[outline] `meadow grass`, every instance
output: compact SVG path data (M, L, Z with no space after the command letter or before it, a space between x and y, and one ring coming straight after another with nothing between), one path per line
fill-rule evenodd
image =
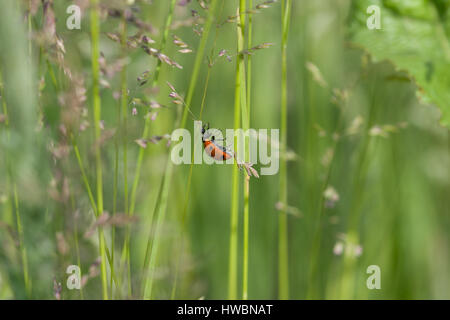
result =
M123 168L124 192L124 212L127 216L129 215L128 178L128 145L127 141L128 113L129 113L128 106L128 95L127 72L127 66L124 64L121 71L121 109L122 121L123 147L122 164ZM130 259L129 236L129 226L127 226L126 243L127 274L127 290L128 296L132 297L131 274L131 263ZM121 44L123 52L123 59L127 59L127 25L125 13L124 13L121 24L122 28L121 33Z
M64 2L15 2L0 0L0 100L0 299L181 299L324 299L348 299L448 298L449 290L442 284L448 281L448 129L439 126L439 113L416 98L416 86L409 77L388 63L371 61L369 54L347 44L354 2L236 0L135 2L90 0L83 9L81 29L68 30ZM174 128L187 128L193 137L190 117L219 127L280 129L280 173L251 179L245 165L174 165L170 159L175 142L168 138ZM382 269L382 290L368 290L366 268L374 263ZM81 291L66 288L68 265L81 267ZM144 70L148 73L148 84L140 78ZM249 162L249 152L246 147L242 159ZM257 163L256 171L266 165Z
M172 176L173 165L171 161L167 161L164 176L161 184L157 202L155 208L155 213L157 217L156 230L152 243L152 247L146 272L147 276L144 282L144 288L143 293L144 299L151 299L154 276L154 272L160 240L160 235L161 225L164 220L169 196L170 184ZM197 51L190 82L186 98L184 101L184 107L181 118L176 121L175 127L185 128L186 126L187 119L199 74L200 69L202 65L206 44L214 19L218 1L213 1L209 9L208 16ZM150 235L146 246L150 247Z
M11 167L11 163L9 157L6 159L7 163L9 183L12 189L12 194L9 196L13 204L15 215L16 220L17 230L19 241L19 247L21 254L22 265L23 273L23 278L26 292L28 297L32 296L31 295L31 280L29 275L28 266L28 262L27 251L24 242L24 232L21 218L20 214L19 203L19 199L17 190L17 186L13 178ZM5 117L5 124L7 132L7 139L10 143L9 121L8 116L8 109L5 101L3 98L2 105L3 113ZM4 91L0 89L0 95L4 97ZM2 77L0 72L0 81L2 81Z
M93 111L94 117L95 139L96 141L100 141L101 135L100 123L102 119L101 114L101 101L99 89L99 47L99 37L98 6L97 0L91 0L91 4L93 7L90 18L91 28L92 64L93 90ZM103 215L103 186L102 163L102 154L100 144L96 148L96 180L97 202L97 212L98 216ZM103 299L108 300L108 291L107 274L105 240L102 227L99 227L98 232L101 262L101 277L102 283Z
M133 184L131 196L131 201L130 214L132 215L134 212L136 198L136 194L139 181L141 167L145 149L141 148L139 152ZM161 40L160 51L164 50L169 34L169 29L172 22L174 9L175 7L176 1L172 0L169 7L169 11L166 18L164 28L163 35ZM144 278L143 299L150 299L151 295L152 280L148 277L152 275L152 270L148 268L148 271L144 271L147 276ZM151 241L151 236L149 235L147 243L147 249L144 257L143 270L147 269L147 266L153 263L151 256L149 261L148 257ZM152 83L152 87L155 87L158 83L161 67L161 60L158 60L156 65L155 72ZM160 196L162 187L164 186L166 175L171 173L166 171L166 174L163 179L158 196L157 202L155 206L155 211L152 215L152 220L155 215L156 210L159 208L161 200ZM146 117L144 130L143 133L143 139L147 138L150 124L150 118ZM127 246L129 246L129 241L127 241ZM155 259L154 255L153 259Z
M247 300L248 298L248 270L249 248L249 218L250 210L249 206L250 196L250 177L247 173L244 179L244 221L243 244L243 286L242 299ZM245 106L243 111L247 116L247 123L243 124L244 131L250 129L251 113L250 105L251 101L250 94L251 96L251 54L247 58L246 78L245 80L246 86L245 99L246 97ZM247 34L247 48L252 48L252 14L248 15ZM248 153L249 145L248 140L245 145L245 161L249 161L249 157ZM247 4L248 9L253 7L252 0L249 0Z
M233 165L232 180L231 202L230 221L229 259L228 274L228 299L233 300L238 298L237 292L238 288L238 276L237 272L238 268L238 232L239 210L239 190L240 174L237 165ZM242 92L245 92L245 75L244 70L245 56L240 52L244 49L245 33L245 22L246 16L244 13L246 10L246 1L240 1L236 16L237 42L237 47L235 77L234 106L234 128L235 130L241 127L241 118L244 113L241 114L242 106L242 99L247 99L242 96ZM234 137L234 145L237 145L238 137Z
M288 203L287 178L287 161L286 157L287 143L287 120L288 116L287 103L287 49L291 12L292 1L287 0L282 2L282 15L281 62L281 91L280 134L281 138L280 149L280 188L279 199L283 209L279 211L278 228L279 237L278 244L278 295L279 299L289 299L289 279L288 256L288 224L286 210Z
M0 61L0 79L1 83L0 93L2 100L2 108L5 126L3 132L2 138L6 140L5 156L7 184L8 188L7 195L8 199L7 202L11 204L11 211L14 211L16 230L18 237L18 244L21 260L21 265L24 289L26 298L31 298L32 294L32 281L29 268L29 259L25 242L25 233L22 216L20 209L20 200L18 186L18 181L20 174L20 161L21 157L18 156L18 150L14 150L11 144L16 144L22 151L24 155L30 155L31 130L26 126L34 121L34 115L20 114L27 111L27 104L32 107L35 100L31 97L32 91L33 68L31 54L31 48L30 41L26 42L25 30L18 28L9 33L7 31L10 25L15 25L20 16L17 4L1 2L3 13L1 26L0 37L5 45L11 46L15 42L20 53L15 53L11 47L5 47L1 50L3 58ZM18 71L20 71L29 78L20 83L18 75L9 74L12 65L18 61L23 62ZM19 87L29 91L25 94L19 95ZM20 124L12 123L11 118L21 120ZM14 105L8 105L7 98L14 103ZM13 36L14 40L11 38L7 39L8 35ZM20 138L16 137L19 132L21 134ZM28 53L24 52L27 45ZM19 86L14 88L13 84ZM29 22L27 27L30 28ZM6 80L10 80L9 84ZM11 110L15 105L15 109ZM15 138L15 142L11 141Z

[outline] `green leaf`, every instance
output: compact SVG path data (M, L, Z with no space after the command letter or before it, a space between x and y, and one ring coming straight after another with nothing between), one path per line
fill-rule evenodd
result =
M449 42L450 26L450 1L446 0L353 0L351 16L351 38L353 42L367 49L375 61L388 60L392 62L397 69L408 72L418 86L418 95L424 102L434 104L441 109L441 124L450 128L450 46ZM367 26L367 20L374 12L367 13L367 8L372 5L377 5L380 9L381 29L374 29L370 30Z

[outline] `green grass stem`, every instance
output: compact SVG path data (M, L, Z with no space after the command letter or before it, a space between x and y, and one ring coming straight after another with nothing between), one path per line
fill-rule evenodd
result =
M287 162L286 158L287 142L287 49L292 0L286 0L282 2L282 28L281 61L281 128L281 145L280 156L281 160L280 165L280 184L279 201L283 204L279 214L279 227L278 231L279 235L278 251L278 295L279 299L289 299L289 280L288 257L288 228L286 208L287 208Z
M139 183L141 167L142 167L142 163L145 153L145 149L141 148L139 151L132 187L130 198L130 205L129 214L133 216L135 208L137 191ZM166 18L163 34L159 50L162 51L165 49L166 42L169 35L170 27L172 22L174 9L176 4L176 0L171 0L168 14ZM155 87L157 85L159 78L161 66L161 60L158 59L152 83L152 87ZM142 139L147 139L149 132L151 120L147 116L146 118L142 135Z
M99 85L99 29L98 6L98 0L91 0L91 4L92 6L90 16L91 29L92 71L93 81L92 85L93 101L94 122L95 140L96 142L100 141L101 135L100 120L101 122L101 103ZM102 171L102 167L101 146L97 145L95 152L97 200L97 209L98 215L103 214L103 194ZM101 262L101 276L103 296L104 301L108 299L108 288L107 277L105 241L102 227L98 227L98 232L100 252Z
M8 174L12 185L12 198L14 205L14 209L16 220L18 238L19 244L19 248L21 255L24 281L27 297L31 297L31 279L29 274L28 265L28 257L26 248L24 242L24 234L22 222L20 214L19 205L19 199L17 190L17 186L13 178L13 174L12 172L10 159L8 156L7 161ZM10 124L9 120L7 104L6 103L4 91L1 86L0 96L2 97L2 104L3 114L5 117L5 124L8 143L10 140ZM2 82L2 75L0 72L0 82Z
M168 194L170 189L170 184L173 167L173 163L171 161L167 161L165 172L162 182L155 209L157 218L157 221L149 262L144 261L144 268L148 270L145 271L146 276L144 282L144 299L151 299L152 293L154 276L153 272L156 265L157 252L159 247L160 240L158 239L162 222L165 216L165 212L167 207ZM177 127L184 128L186 127L187 117L195 90L199 74L200 69L202 65L205 49L208 38L215 15L218 0L213 0L210 5L207 20L203 29L202 37L198 47L187 95L185 100L185 104L182 116L180 121L177 120ZM148 247L151 241L150 235L148 242ZM170 148L168 155L170 156Z

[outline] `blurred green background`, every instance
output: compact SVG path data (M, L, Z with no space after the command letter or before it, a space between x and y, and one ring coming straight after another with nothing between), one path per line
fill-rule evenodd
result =
M450 299L449 133L445 116L450 105L449 1L407 1L293 0L288 42L288 223L289 299ZM0 20L1 101L0 124L0 299L102 299L98 260L99 246L97 235L86 235L95 219L69 132L73 131L90 185L96 198L95 140L92 108L93 90L89 1L1 1ZM210 12L201 5L212 6L209 1L177 1L163 53L181 65L182 70L162 62L156 91L151 85L158 60L138 47L124 50L106 33L121 33L121 20L112 10L130 12L139 21L153 25L142 32L156 41L148 46L160 48L171 1L118 1L101 1L99 48L106 61L100 89L103 125L101 147L104 211L120 217L115 224L110 221L103 226L108 251L114 252L115 280L111 280L111 267L107 265L109 298L142 299L147 244L160 243L155 258L152 298L224 299L228 297L231 178L232 166L194 165L188 193L189 165L174 166L163 220L158 199L168 160L167 140L146 144L134 210L137 221L125 218L124 144L127 150L128 191L130 195L141 145L134 141L141 138L148 106L139 105L138 100L156 101L164 106L150 123L150 136L170 135L184 106L171 103L169 81L183 97L188 92L203 25ZM233 128L236 61L236 22L225 22L237 12L238 0L218 1L190 108L197 117L206 91L202 119L219 129ZM278 220L279 174L250 180L249 261L249 299L278 299ZM252 13L252 44L273 43L268 49L256 50L252 56L251 128L280 128L281 38L281 0ZM126 130L120 108L121 62L126 61L128 97ZM80 265L84 283L81 291L66 288L68 265ZM238 299L242 297L242 198L239 207L238 242ZM75 3L82 9L81 30L66 28L67 7ZM366 7L376 3L381 9L381 30L368 30ZM381 289L369 290L366 285L369 265L379 265L381 272ZM128 226L131 234L129 278L121 263ZM179 53L174 34L185 42L193 53ZM139 22L127 21L127 36L137 34ZM137 79L147 69L150 73L149 82L140 87ZM190 116L186 126L193 134L193 120Z

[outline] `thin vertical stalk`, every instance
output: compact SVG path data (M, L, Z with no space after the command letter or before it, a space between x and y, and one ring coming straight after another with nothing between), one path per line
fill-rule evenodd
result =
M169 189L170 189L170 181L172 174L173 167L172 163L169 159L166 165L166 169L165 174L162 181L160 191L160 199L158 207L157 217L157 221L155 229L154 240L152 243L152 247L150 255L150 259L147 271L144 288L144 299L151 299L153 286L154 275L154 271L156 267L156 261L158 253L159 245L160 241L159 240L161 231L161 227L164 220L167 206ZM150 241L150 235L149 238Z
M98 0L91 0L91 10L90 19L91 27L92 71L93 81L92 86L93 101L94 123L95 139L96 143L100 141L101 135L100 120L101 122L101 104L99 86L99 30L98 7ZM97 210L99 216L103 213L103 198L102 169L101 146L97 144L95 152L97 191ZM107 276L105 253L105 241L102 227L98 227L98 232L101 262L101 276L103 295L103 299L108 299Z
M244 244L243 249L244 253L243 260L243 300L248 300L248 261L249 243L248 245L249 239L249 199L250 191L249 186L250 176L246 174L244 181L244 236L243 234L244 240Z
M182 238L185 231L186 233L186 225L187 215L191 185L193 170L194 163L193 159L194 155L192 154L191 162L189 170L187 183L186 190L186 196L183 207L183 211L181 219L181 227L182 229L180 233L178 243L181 243L181 248L180 252L183 252L184 246L184 242ZM212 66L209 66L204 89L202 101L200 109L199 117L199 121L201 121L208 87L211 70ZM177 261L175 273L175 278L171 294L171 300L175 299L178 281L179 269L181 262L181 254L180 254Z
M343 111L346 107L342 104L334 132L340 137L334 140L331 148L332 154L329 164L327 168L324 182L321 187L320 192L320 198L319 209L314 229L313 242L311 250L311 255L309 263L310 265L309 270L307 299L316 299L317 290L314 284L317 283L316 275L318 270L318 265L321 243L321 237L322 231L321 224L325 209L325 204L326 200L324 195L325 191L329 184L336 154L338 146L341 140L341 128L344 116Z
M90 186L89 181L87 177L84 165L79 149L78 145L73 133L70 133L70 138L71 142L77 161L82 177L83 182L86 189L93 213L95 218L98 218L99 216L93 193L92 194L92 189ZM110 254L108 247L105 246L105 250L106 256L111 269L111 275L115 283L117 283L117 278L116 278L114 269L112 265L113 264L112 259L112 254Z
M81 271L81 259L79 246L78 231L78 218L76 214L74 217L74 239L75 249L77 260L77 264ZM76 213L75 208L74 194L71 192L70 196L72 212ZM81 300L84 300L83 286L81 286L80 289L80 296ZM112 282L112 277L111 280Z
M114 141L114 167L113 190L113 215L117 214L117 198L118 190L119 168L119 140L116 134ZM113 224L111 234L111 265L114 266L115 250L115 240L116 228ZM113 297L113 272L111 272L110 283L110 296ZM118 126L121 122L120 104L118 107L118 114L117 118Z
M31 297L31 280L29 275L28 264L27 251L24 242L24 236L23 227L20 214L19 206L19 202L17 190L17 185L13 179L13 175L11 167L11 163L9 157L7 157L7 163L8 173L12 186L12 197L13 201L17 227L17 231L19 243L19 249L21 253L24 283L25 285L25 290L28 297ZM1 88L0 95L2 98L2 105L3 113L5 117L5 124L8 143L10 139L10 135L9 126L10 125L7 106L2 86ZM0 83L2 80L2 76L0 72Z
M81 271L81 262L78 237L78 232L77 221L75 221L74 228L74 237L75 247L77 258L77 264ZM83 290L84 290L82 286L80 288L80 296L81 300L84 300L84 295ZM111 286L112 284L112 276L111 278Z
M369 162L368 151L369 153L369 146L372 140L370 135L367 133L368 129L372 127L375 120L375 113L377 109L376 92L376 80L374 80L371 91L371 100L368 120L365 133L361 145L361 149L358 157L357 166L355 170L355 175L353 179L353 196L348 219L348 223L346 237L347 246L344 255L342 263L343 267L340 289L342 299L351 299L354 297L355 289L355 276L356 258L351 248L359 243L359 236L358 227L360 222L362 194L362 187L365 183Z
M243 189L244 193L244 216L243 225L244 229L243 236L243 276L242 298L247 301L248 297L248 267L249 237L249 209L250 187L250 177L247 173L244 179L244 185ZM244 57L240 63L240 67L241 86L241 107L243 115L243 126L244 132L247 132L250 127L250 91L251 79L250 75L251 69L251 59L249 54L247 60L247 73L245 73ZM246 12L247 1L241 0L239 9L240 13L239 18L241 27L238 31L238 48L239 52L244 51L244 41L246 29L245 20L247 16L243 14ZM248 34L247 45L249 49L251 46L251 18L252 14L248 14L248 24L247 28ZM249 150L248 138L244 136L245 161L249 161L248 149ZM250 0L248 6L248 7L252 7L252 1Z
M232 179L231 207L230 218L230 232L229 255L229 263L228 286L228 299L233 300L237 299L237 239L238 217L239 193L239 172L237 166L233 166ZM237 68L236 73L235 103L234 112L234 127L236 130L239 126L240 121L239 88L239 68ZM235 146L237 143L237 138L235 138Z
M233 300L237 299L237 239L238 217L239 193L239 174L237 166L233 166L232 181L232 199L231 203L230 224L230 233L229 256L229 263L228 286L228 299ZM235 115L235 122L236 122L236 118L240 117ZM236 115L236 106L235 108L235 113Z
M128 176L127 153L127 143L126 139L127 135L127 101L128 97L127 82L127 66L124 64L121 71L121 94L120 105L118 109L118 125L122 126L123 134L123 159L124 191L125 214L128 214ZM119 142L116 136L115 141L114 177L113 192L113 216L117 211L117 200L119 168ZM127 28L125 14L124 12L121 23L121 41L122 57L125 59L127 55L127 47L126 43L127 37ZM114 266L115 244L115 233L116 229L114 225L112 226L111 243L111 253L112 269ZM128 278L128 292L131 296L131 282ZM112 297L112 274L111 272L110 289L110 294ZM130 274L130 262L128 258L127 260L128 274ZM126 237L129 235L129 226L127 226ZM122 112L123 114L123 120L122 117Z
M90 186L89 181L87 177L84 165L79 149L78 145L73 133L70 133L70 137L72 146L75 154L80 171L82 175L82 179L87 192L88 196L95 218L98 218L99 216L93 193L92 194L92 189ZM108 247L105 246L105 250L106 256L111 269L111 275L115 283L117 283L117 278L116 278L114 269L112 266L112 254L110 254Z
M247 58L247 84L246 82L247 87L247 91L246 95L247 101L246 101L249 120L250 120L251 116L251 90L252 68L252 55L248 55ZM252 34L253 30L252 25L253 15L252 13L248 15L247 36L247 48L251 48L252 46ZM248 2L247 8L252 8L253 6L253 0L247 0Z
M209 11L208 18L205 24L201 40L198 47L190 82L189 88L186 97L185 101L186 105L184 110L181 122L181 128L185 128L189 109L191 105L192 100L199 74L200 68L203 62L203 58L206 45L210 31L214 18L218 0L212 0L210 6Z
M133 182L132 187L130 198L130 205L129 214L132 215L134 214L136 198L138 183L139 185L140 173L141 167L145 152L145 148L140 148ZM176 4L176 0L171 0L169 11L165 23L163 36L161 40L161 44L159 50L163 51L165 47L169 33L171 23L172 23L174 9ZM161 60L158 59L152 83L152 87L155 87L158 82L160 73L161 65ZM149 117L146 117L142 138L147 139L151 120Z
M28 297L31 298L31 280L29 275L28 266L28 261L26 248L24 244L24 237L23 226L21 220L19 208L19 203L17 189L17 185L13 181L13 193L15 213L16 213L17 229L19 237L19 246L21 254L22 261L25 286L26 292Z
M82 178L86 188L90 202L92 208L96 217L98 217L97 210L97 208L93 194L85 171L84 166L79 150L77 143L72 133L71 134L71 138L72 144L78 164L82 175Z
M122 117L123 141L123 165L124 187L124 202L125 214L129 216L128 195L128 175L127 152L127 124L128 112L127 108L128 104L127 73L127 68L125 64L121 71L121 109ZM131 271L130 250L129 246L130 240L130 226L127 226L126 236L127 250L127 281L128 295L130 298L132 294L131 279ZM122 49L124 58L126 57L127 53L127 32L126 15L124 12L122 21L121 40Z
M250 186L249 184L250 178L247 174L245 178L244 189L244 250L243 273L243 299L246 300L248 299L248 268L249 226L249 206ZM248 119L248 124L247 129L250 128L251 112L251 100L252 66L252 55L247 55L247 74L246 88L247 86L246 99L247 97L246 103ZM247 39L247 48L252 48L252 26L253 14L248 14ZM248 8L253 8L253 0L248 0ZM250 150L249 149L249 145L247 143L246 151Z
M281 150L280 154L281 158L280 169L280 186L279 201L283 204L279 214L278 229L279 235L278 252L278 295L279 299L289 299L288 246L288 233L286 208L287 206L287 163L286 159L287 139L287 49L288 35L290 20L292 0L284 0L282 3L282 35L281 58L281 68L282 72L281 79Z
M192 157L188 175L188 178L186 188L186 193L181 220L181 226L182 230L180 233L180 237L181 247L180 252L184 252L184 247L183 234L186 230L187 217L189 200L193 170L194 162L193 160L194 156L192 153ZM201 121L203 112L205 105L206 97L208 90L209 81L213 64L214 63L208 63L208 70L203 91L203 93L198 120ZM171 299L175 299L177 288L178 281L179 269L181 262L181 255L179 255L177 265L176 263L175 278L174 283L172 288ZM214 41L210 56L212 60L213 59L217 41L219 28L217 25L216 29ZM220 17L222 14L225 2L225 0L222 0L221 8L218 16Z
M145 153L146 149L140 148L136 164L136 168L133 181L132 186L130 197L130 205L128 213L131 216L133 216L135 209L137 190L139 184L141 168ZM159 50L162 51L164 50L170 30L170 26L172 22L174 9L176 4L176 0L171 0L169 8L168 14L165 21L164 30ZM162 62L158 59L156 64L155 71L152 83L152 87L155 87L158 83L161 67ZM127 231L125 238L124 249L122 253L122 257L127 257L127 260L129 260L129 228ZM151 118L146 116L145 120L144 129L142 135L142 139L147 139L149 133ZM144 264L144 269L146 266L146 258Z
M127 213L129 216L133 216L135 209L137 190L139 183L141 169L146 149L140 148L136 164L136 168L133 180L131 192L130 197L130 204L128 210L128 200L126 206ZM164 50L169 34L170 26L172 22L174 9L176 4L176 0L171 0L168 14L165 21L164 30L159 50L162 51ZM124 246L122 254L122 260L127 259L128 275L128 281L130 284L130 247L129 249L130 241L130 231L128 227L126 231ZM158 58L152 83L152 87L155 87L157 85L159 78L161 66L161 62ZM146 139L148 135L150 127L150 118L146 116L142 138ZM131 293L129 288L129 294ZM126 110L126 104L125 107Z
M248 117L247 110L242 111L241 105L245 105L245 64L244 55L241 53L244 48L245 30L245 17L244 13L246 8L246 0L240 0L238 9L237 30L237 56L235 76L235 88L234 111L234 130L240 129L241 123L241 116L245 119L244 123L248 123L247 119ZM230 233L229 256L228 294L228 299L233 300L237 299L237 290L238 284L237 269L238 237L239 203L239 173L237 165L233 166L232 181L230 220ZM234 140L234 145L237 146L237 136Z
M160 227L165 215L170 187L173 166L172 162L168 160L166 166L165 173L162 182L155 209L158 218L149 262L144 261L144 268L147 268L146 277L144 284L144 299L150 299L151 297L153 285L153 274L156 263L157 254L159 246L159 237ZM214 18L218 1L219 0L213 0L210 5L209 10L208 17L203 30L202 36L197 51L191 78L183 112L181 119L181 121L177 120L177 127L185 128L187 120L188 111L190 107L197 82L200 69L202 63L207 40ZM151 236L149 234L148 245L150 244Z

